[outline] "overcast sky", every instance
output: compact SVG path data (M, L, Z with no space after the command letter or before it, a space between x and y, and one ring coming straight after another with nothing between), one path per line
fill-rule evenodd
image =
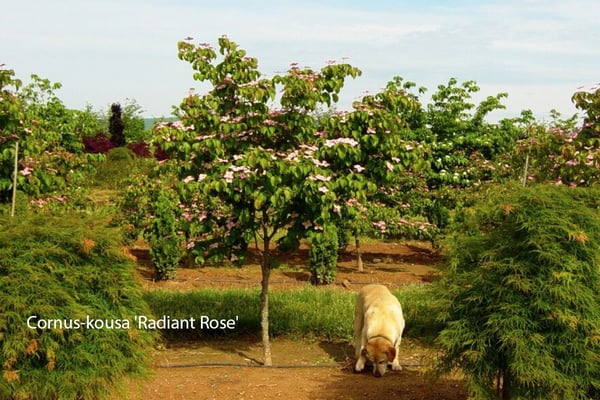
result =
M543 120L553 108L567 116L577 112L569 99L576 90L592 88L600 82L600 23L600 0L408 1L265 1L231 0L227 2L183 0L4 0L2 6L2 27L0 31L0 61L26 82L32 73L64 85L57 93L67 107L80 109L89 104L105 111L111 103L133 97L144 110L144 117L170 116L172 105L178 105L191 87L203 89L193 78L190 65L177 59L177 42L191 35L196 43L207 42L216 46L218 37L225 34L259 61L259 69L267 76L286 71L293 61L319 70L329 60L343 60L362 70L362 76L346 84L337 109L349 109L351 102L367 91L375 93L396 75L427 88L429 94L453 77L460 81L475 80L481 88L480 98L508 91L507 110L496 117L518 115L522 109L530 109Z

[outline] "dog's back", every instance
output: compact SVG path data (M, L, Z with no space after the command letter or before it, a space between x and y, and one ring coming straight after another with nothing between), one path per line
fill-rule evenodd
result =
M359 371L363 369L365 361L368 360L374 364L374 374L382 377L389 361L395 371L401 369L398 360L397 355L402 333L405 325L401 305L397 298L384 285L372 284L363 287L359 292L356 303L354 324L356 353L357 361L355 370ZM387 362L381 362L384 357Z

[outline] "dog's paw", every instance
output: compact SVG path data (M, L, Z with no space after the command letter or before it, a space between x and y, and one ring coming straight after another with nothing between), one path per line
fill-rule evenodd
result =
M364 360L360 359L358 359L355 365L355 372L360 372L364 370L365 364Z
M398 363L400 362L393 362L392 365L392 370L396 371L400 371L402 370L402 366Z

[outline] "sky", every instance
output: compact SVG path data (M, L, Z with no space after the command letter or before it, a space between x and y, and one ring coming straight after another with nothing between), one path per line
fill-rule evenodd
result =
M144 117L167 117L193 87L201 94L207 88L192 79L191 65L177 58L177 42L191 35L194 43L207 42L216 47L218 38L224 34L258 60L260 71L267 77L287 71L293 62L319 70L330 60L349 63L363 71L361 76L346 83L336 109L350 110L352 102L367 93L376 94L396 75L428 89L424 101L440 86L455 77L459 82L474 80L482 90L473 98L475 103L501 92L508 92L505 111L494 113L491 119L518 116L523 109L531 109L539 120L548 120L551 108L569 117L578 111L570 100L575 91L596 88L600 80L600 23L600 2L596 0L556 0L358 1L265 1L231 0L226 2L183 0L0 0L3 17L0 32L0 61L26 83L32 73L63 85L56 93L68 108L82 109L88 105L105 112L111 103L134 99L142 108Z

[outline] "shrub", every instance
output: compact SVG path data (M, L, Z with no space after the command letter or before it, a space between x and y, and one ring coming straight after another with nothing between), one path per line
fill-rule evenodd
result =
M154 214L150 221L150 226L148 230L144 232L146 239L150 245L150 252L157 280L166 280L175 278L177 269L186 252L184 239L178 230L178 222L174 211L176 208L176 202L173 198L173 194L165 190L158 191L156 202L153 205Z
M130 149L137 157L141 157L148 158L152 156L152 153L149 146L146 142L140 141L139 142L127 144L127 148Z
M84 136L82 140L84 145L84 152L89 153L97 153L106 154L110 150L115 147L111 141L108 135L104 132L99 132L92 136Z
M511 188L496 192L490 201L480 203L461 217L449 246L449 260L450 272L438 295L444 299L446 308L442 318L448 325L439 335L438 341L442 348L441 371L447 371L455 367L461 368L468 380L470 389L477 398L547 398L580 399L590 398L600 387L600 296L598 290L600 286L600 222L598 189L540 185L529 188Z
M131 161L135 159L135 153L130 149L126 147L117 147L108 151L107 156L107 160L112 161Z
M323 232L317 232L312 235L309 259L309 268L311 272L311 281L315 284L331 284L335 279L337 270L338 248L338 234L335 225L328 225Z
M0 395L0 399L95 399L104 398L111 394L125 376L139 376L148 372L148 351L157 333L137 330L133 323L135 315L150 315L134 278L132 264L124 255L116 233L81 215L64 215L60 217L38 215L34 217L0 221L0 316ZM130 329L109 329L107 324L114 324L116 320L132 322ZM105 321L107 328L95 329L87 325L88 316L92 319ZM78 328L74 321L79 321L84 324Z

